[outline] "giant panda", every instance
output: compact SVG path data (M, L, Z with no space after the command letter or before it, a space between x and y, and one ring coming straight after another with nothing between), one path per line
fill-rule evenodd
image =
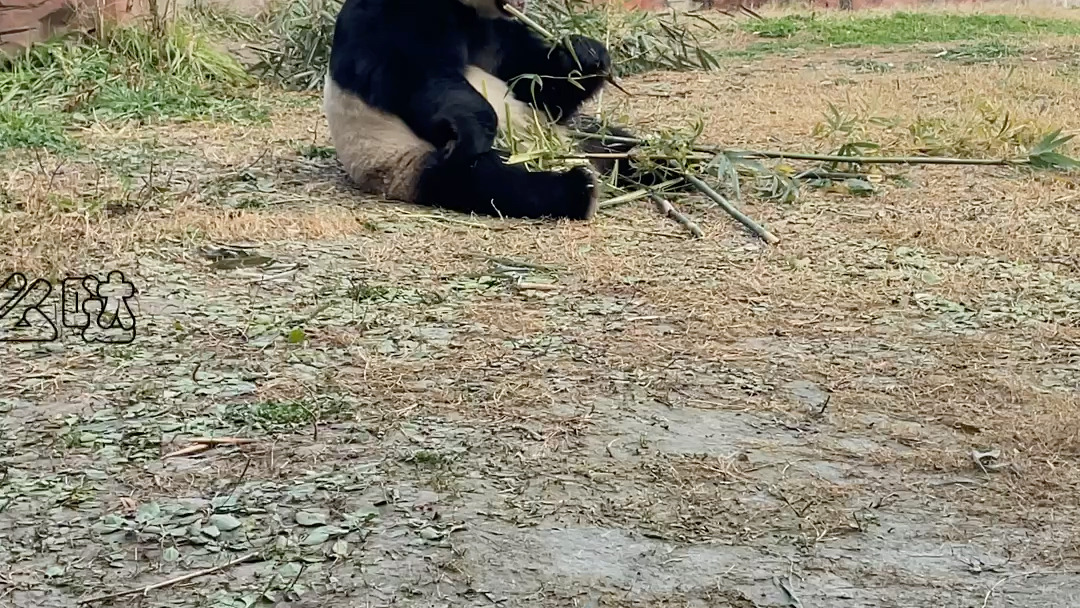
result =
M611 63L603 43L583 36L571 37L573 53L561 46L553 47L504 11L508 1L520 6L523 0L345 0L336 20L322 103L337 156L354 185L363 191L389 199L469 213L517 218L563 218L583 221L594 216L598 193L592 173L582 166L563 171L531 171L505 162L504 152L492 148L497 130L537 112L559 125L571 124L581 106L601 88ZM592 142L586 151L609 150L626 151L633 146ZM536 73L542 77L542 85L517 76ZM597 161L597 169L610 170L612 161Z

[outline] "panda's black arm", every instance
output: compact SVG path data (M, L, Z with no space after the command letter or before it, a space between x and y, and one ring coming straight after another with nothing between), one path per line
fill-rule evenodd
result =
M412 88L412 93L407 101L401 104L398 114L414 133L431 144L437 149L458 159L467 159L488 152L494 144L498 126L497 114L488 101L462 76L455 74L448 74L425 79Z
M457 66L425 63L405 54L393 54L373 60L373 54L353 55L361 58L351 59L347 53L331 57L331 74L340 87L359 97L372 107L400 118L416 135L444 153L450 151L455 158L469 158L489 151L493 145L498 125L496 113L488 101L472 87Z
M609 54L601 42L582 36L570 37L574 50L574 55L561 45L553 47L521 22L507 19L492 21L486 52L494 58L494 66L480 66L492 69L495 76L509 83L515 97L547 112L561 123L572 117L586 101L598 92L611 65ZM541 76L542 86L529 77L518 78L530 74ZM570 81L571 75L578 85Z
M462 17L463 8L455 2L409 2L402 0L346 0L336 20L330 55L330 73L339 86L357 96L370 106L399 118L417 135L445 154L450 149L455 157L469 157L490 151L497 129L497 115L487 100L469 84L464 75L466 57L462 52L467 43L468 19ZM418 4L429 8L425 14L416 14Z

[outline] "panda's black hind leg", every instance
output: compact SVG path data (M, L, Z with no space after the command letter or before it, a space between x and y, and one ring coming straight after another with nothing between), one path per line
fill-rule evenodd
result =
M505 164L497 152L491 151L476 157L467 163L449 163L434 157L421 175L417 190L417 203L425 206L440 207L466 213L528 219L549 218L583 220L591 218L595 214L597 196L594 179L587 170L577 167L565 172L552 172L530 171L521 166Z

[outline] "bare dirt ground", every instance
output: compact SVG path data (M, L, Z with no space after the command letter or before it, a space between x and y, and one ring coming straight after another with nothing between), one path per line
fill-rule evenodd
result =
M1077 178L1008 168L913 168L906 187L888 182L867 198L811 189L791 205L747 200L743 208L783 239L769 248L704 200L683 206L707 235L694 241L646 205L618 207L590 224L503 222L357 198L330 157L316 96L276 95L267 125L192 124L93 131L80 136L95 152L82 160L13 156L2 171L14 211L0 217L4 259L32 277L121 269L138 290L137 337L131 345L86 344L69 330L59 342L0 347L0 605L44 608L149 585L259 552L262 557L163 588L95 604L158 606L560 606L836 606L1063 607L1080 605L1080 191ZM609 91L604 97L646 128L704 116L708 141L730 146L805 149L829 102L867 107L870 114L941 118L943 133L967 132L982 106L1010 112L1018 120L1080 128L1077 55L1064 45L1056 57L969 65L918 51L847 50L731 62L717 74L651 74L626 80L631 100ZM212 268L205 246L248 243L277 263L269 268ZM253 443L162 459L200 435L251 438ZM96 196L102 214L45 212L66 200ZM512 279L521 275L546 289L518 289Z

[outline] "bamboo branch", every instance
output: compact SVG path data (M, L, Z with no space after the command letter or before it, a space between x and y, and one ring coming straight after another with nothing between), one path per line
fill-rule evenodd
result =
M602 202L597 206L601 209L605 209L637 200L651 195L655 190L659 190L676 184L683 180L681 177L662 182L650 188L641 189L617 196Z
M260 552L252 552L221 565L201 570L156 583L115 593L97 596L81 600L77 603L84 604L98 602L140 593L144 595L150 591L162 588L227 569L256 557Z
M828 162L870 164L904 164L949 165L1002 166L1031 164L1027 158L1007 159L1000 159L940 157L889 157L833 155L771 151L727 149L720 152L752 158L766 158L819 161Z
M779 242L778 238L770 232L745 215L718 193L697 177L686 173L684 177L688 181L703 194L710 198L729 214L761 238L767 243L771 245Z
M649 196L649 191L645 189L640 190L632 191L601 202L597 205L599 209L606 209L628 203Z
M196 443L163 455L162 460L166 459L183 456L195 454L210 450L213 446L211 444L201 443Z
M610 159L631 159L636 158L652 160L697 160L701 161L710 160L717 155L713 154L700 153L696 155L692 154L681 157L676 157L672 155L658 154L651 154L646 152L636 151L631 152L590 152L574 153L559 155L553 158L569 160Z
M192 443L214 445L236 445L252 443L256 443L258 440L253 438L233 437L196 437L189 440Z
M659 213L674 220L683 226L691 233L694 238L702 238L704 235L701 229L691 220L677 209L668 201L662 198L654 193L650 193L649 196L654 202Z
M871 164L918 164L996 166L1030 165L1030 160L1026 158L1000 159L941 157L896 157L852 156L756 150L727 149L716 146L696 146L690 149L696 152L715 154L729 154L752 158L765 158L818 161L827 162ZM636 138L571 131L572 136L583 139L599 139L610 142L641 145L649 143L644 140Z
M502 8L514 17L549 41L556 42L560 39L554 34L510 4L506 4Z

